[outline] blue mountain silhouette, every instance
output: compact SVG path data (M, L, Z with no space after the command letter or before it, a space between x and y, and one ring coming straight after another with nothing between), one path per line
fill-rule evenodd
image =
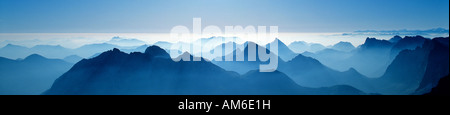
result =
M233 53L228 54L230 58L232 56L234 61L212 61L212 63L213 63L228 71L232 71L236 72L240 74L244 74L252 70L254 70L259 69L259 65L262 64L268 64L270 60L266 61L261 61L259 58L258 50L261 49L265 49L267 54L270 50L265 48L265 47L260 46L257 44L253 42L247 42L243 44L245 45L245 47L242 51L239 49L234 50ZM249 46L254 46L256 51L250 52L251 53L250 55L254 55L254 57L256 57L254 61L249 61L249 51ZM280 58L279 57L278 62L280 64L285 62ZM238 61L236 60L240 57L242 57L243 61ZM225 60L225 57L227 56L223 56L221 60Z
M423 45L418 47L413 50L406 49L400 52L395 58L389 66L383 76L373 81L373 84L377 84L377 88L379 93L386 94L423 94L429 92L433 87L437 86L438 81L443 77L448 75L449 71L448 70L449 66L448 61L448 53L449 47L439 42L440 41L448 41L448 37L446 38L435 38L432 40L424 39Z
M434 38L432 41L432 47L433 47L429 53L427 66L424 77L421 81L419 88L417 88L417 92L420 94L421 93L428 92L432 89L429 88L437 87L439 85L438 82L440 78L441 80L443 76L448 76L449 72L449 38L447 37L445 38Z
M261 73L257 71L251 71L242 76L234 72L227 71L205 60L199 61L184 61L174 62L164 50L156 46L150 46L144 53L136 52L128 54L115 49L105 52L94 58L90 59L84 59L76 64L67 72L58 78L50 89L43 94L365 94L358 90L344 85L323 88L307 88L299 86L292 81L289 77L280 72L266 73ZM182 55L188 55L192 58L193 56L188 53Z
M340 51L349 52L355 49L355 47L349 42L344 42L340 41L342 42L337 43L331 47L332 49Z
M18 95L36 95L40 94L49 88L56 78L57 78L65 72L70 69L73 64L57 59L48 59L36 54L28 56L22 60L13 60L5 58L0 57L0 94L4 94L11 95L13 94Z
M285 45L282 41L277 38L275 40L268 44L266 46L267 49L270 49L270 44L273 43L278 42L278 56L282 59L286 61L290 60L298 55L298 54L293 52L289 47Z

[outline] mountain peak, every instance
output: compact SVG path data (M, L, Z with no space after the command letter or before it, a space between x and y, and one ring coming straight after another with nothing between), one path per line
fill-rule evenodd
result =
M374 38L368 38L370 37L366 38L365 43L361 45L364 48L382 48L391 47L392 45L392 43L386 40L381 40Z
M2 48L9 47L21 47L22 48L23 47L24 49L24 46L15 45L10 43L7 44L7 45Z
M341 42L339 42L334 45L333 46L333 47L338 46L348 46L355 47L349 42L339 41Z
M180 60L180 62L183 58L181 57L185 57L189 56L189 60L192 60L193 56L188 52L184 52L184 53L175 58L174 60ZM184 61L184 60L183 59L183 61Z
M145 54L153 55L155 56L170 57L168 53L164 50L158 46L154 45L153 46L149 46L145 51Z
M112 52L119 52L121 51L117 48L113 48Z
M110 40L120 40L121 38L119 36L115 36Z
M5 46L16 46L16 45L9 43Z
M36 54L32 54L28 56L23 60L37 60L48 59L40 55Z
M349 42L345 42L341 41L340 42L335 44L335 45L332 46L332 49L342 51L348 51L346 52L351 51L356 48Z
M345 72L356 72L357 74L357 70L352 67L351 67Z
M417 35L415 36L405 36L404 40L405 39L427 39L422 36L418 35Z
M275 38L274 41L273 41L270 43L278 42L279 47L281 45L286 46L282 41L277 38Z
M392 38L388 40L392 43L395 43L403 39L401 36L397 35Z

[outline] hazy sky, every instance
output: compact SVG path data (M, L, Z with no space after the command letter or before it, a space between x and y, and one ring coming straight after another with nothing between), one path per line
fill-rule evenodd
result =
M192 27L192 17L202 17L202 26L211 25L216 25L222 28L227 25L279 26L279 32L349 32L357 30L382 30L405 29L427 29L440 27L449 28L449 0L0 0L0 33L168 33L173 26L181 25Z

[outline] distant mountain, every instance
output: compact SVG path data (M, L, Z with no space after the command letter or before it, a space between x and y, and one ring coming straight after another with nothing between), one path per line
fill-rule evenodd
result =
M115 37L105 43L87 44L75 49L71 49L63 47L59 45L37 45L31 48L10 44L9 44L2 48L0 48L0 56L11 59L25 58L27 56L33 54L38 54L48 58L64 59L66 57L72 55L77 55L84 58L87 58L97 53L100 53L111 49L116 48L123 50L128 53L131 52L142 52L149 46L144 44L146 43L136 39L126 39L118 37ZM120 45L114 45L118 43Z
M288 45L289 48L293 51L297 53L310 52L315 52L320 51L326 48L326 47L320 44L314 43L307 43L303 41L295 41Z
M99 53L102 52L107 51L114 48L120 48L120 46L110 44L106 43L102 43L98 44L92 44L84 45L78 48L77 48L73 50L77 53L76 54L82 57L88 57L94 55L95 53Z
M442 28L432 28L434 29L422 30L409 30L405 29L401 30L383 30L379 31L375 30L364 30L356 31L352 33L346 33L346 35L422 35L439 34L447 34L448 36L449 31L448 29Z
M37 45L29 49L33 52L32 53L38 54L44 56L48 58L56 58L61 59L75 53L70 49L65 48L59 45Z
M233 58L234 61L214 61L213 59L212 63L213 63L228 71L232 71L236 72L240 74L244 74L252 70L260 69L259 68L260 64L267 64L271 61L270 60L266 61L263 61L259 60L259 57L258 50L261 48L266 50L266 52L270 52L269 50L264 47L260 46L257 44L253 42L246 42L247 44L246 46L242 51L238 49L233 51L234 52L229 54L228 53L228 57L234 57ZM250 52L250 55L249 52L249 47L253 47L255 48L255 52ZM250 56L252 55L255 57L253 61L249 61L249 56ZM284 63L284 62L280 57L278 60L278 64ZM221 60L225 60L225 57L227 57L227 56L223 56ZM238 58L243 59L242 61L237 61ZM277 56L275 55L275 57L279 57Z
M76 55L72 55L68 56L62 59L67 62L72 63L74 64L83 59L83 58Z
M110 40L104 43L112 44L120 46L134 46L145 45L146 43L146 42L136 39L130 39L122 38L118 36L113 37L111 40Z
M278 56L282 59L286 61L290 60L298 55L299 54L295 53L287 46L281 41L279 39L275 39L275 40L268 44L266 46L267 49L270 49L270 44L273 43L278 42Z
M215 49L220 49L221 47L222 51L221 50L222 54L220 57L225 56L231 54L229 55L233 55L233 53L235 50L239 50L244 49L245 45L244 47L244 44L237 44L234 42L226 42L228 43L224 43L215 47L216 48L211 49L210 53L213 53ZM215 57L212 58L208 60L212 60L213 58L217 58ZM199 55L198 53L197 55ZM203 58L205 58L204 56Z
M303 41L294 41L296 42L292 42L291 45L290 43L288 47L293 51L297 53L302 53L308 50L309 48L309 44Z
M349 52L355 49L355 47L349 42L341 42L343 41L340 42L336 44L331 47L332 49L340 51Z
M127 54L117 49L107 51L96 57L91 59L84 59L73 66L71 69L56 80L51 88L43 94L78 94L171 94L259 94L365 94L358 90L348 86L335 86L327 88L304 88L296 84L281 72L261 73L256 70L241 76L234 72L226 71L215 65L206 61L184 61L174 62L164 50L156 46L149 46L144 54L139 52ZM188 55L192 58L187 52L182 55Z
M353 87L346 85L338 85L329 87L313 88L303 87L298 85L287 76L281 72L277 71L268 73L263 73L258 70L252 70L241 77L246 81L246 85L248 85L251 87L241 87L248 90L245 90L247 94L259 95L282 94L286 94L309 95L363 95L367 93L365 93ZM264 88L266 90L260 90Z
M42 93L50 87L56 78L60 76L65 72L71 68L72 64L58 59L48 59L36 54L28 56L22 60L13 60L5 58L0 57L0 95L37 95Z
M7 44L7 45L0 49L0 56L3 57L11 59L23 58L31 54L32 51L29 48L21 46L11 44Z
M320 44L316 43L311 43L309 49L307 51L311 52L315 52L320 51L324 49L326 49L326 47Z
M328 48L317 52L316 53L306 52L302 53L302 55L306 56L311 57L318 60L324 65L333 69L340 71L345 71L351 68L352 68L349 64L344 61L346 61L352 56L355 54L352 52L348 52L340 51Z
M139 46L135 48L130 49L126 49L122 48L121 50L127 53L136 52L144 52L145 51L148 46L149 48L149 45L143 45ZM100 51L99 53L101 53Z
M201 43L201 46L205 48L213 48L221 44L231 42L238 42L238 43L243 40L239 39L241 38L233 37L227 37L213 36L215 37L205 38L201 38L193 42ZM210 51L212 49L203 49L206 51Z
M171 49L172 43L161 41L159 41L153 44L154 45L161 47L161 48L166 50Z

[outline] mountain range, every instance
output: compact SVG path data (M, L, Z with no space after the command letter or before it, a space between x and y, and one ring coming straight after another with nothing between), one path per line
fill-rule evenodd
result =
M2 48L0 48L0 56L5 58L14 59L23 58L29 55L34 54L38 54L48 58L52 58L63 59L68 56L75 55L85 58L89 57L97 53L106 51L113 48L120 48L128 52L141 51L144 46L144 50L147 45L143 45L139 47L123 47L106 43L102 43L100 44L88 44L75 49L70 49L62 47L58 45L55 46L51 45L37 45L31 48L10 44L9 44Z
M103 53L96 57L91 59L84 59L76 64L67 72L57 79L49 90L43 94L57 95L62 94L202 94L206 95L213 94L365 94L362 92L349 86L342 85L325 88L308 88L298 85L283 73L277 71L270 73L262 73L257 70L248 72L242 76L234 72L227 71L203 59L200 61L184 61L174 62L171 58L164 50L156 46L150 46L144 53L138 52L134 52L129 54L122 52L118 49L114 49ZM194 57L187 52L182 55L189 55L191 59Z
M218 48L222 48L222 60L232 56L234 61L219 61L203 58L199 61L185 61L183 56L192 59L197 55L185 52L178 56L168 55L170 49L160 48L158 44L164 47L171 47L172 43L166 42L158 42L151 46L145 45L129 47L122 47L106 43L98 44L90 44L74 49L68 49L60 46L40 45L29 48L10 44L0 49L0 54L15 56L25 56L25 58L13 59L0 57L1 94L39 94L48 89L43 94L55 95L74 94L184 94L277 94L302 94L316 94L320 95L337 94L348 94L352 95L367 94L381 94L398 95L411 94L418 95L432 92L449 73L449 44L448 37L442 37L430 39L419 36L395 36L388 40L381 40L373 38L367 38L363 45L356 47L347 42L341 42L314 52L305 51L300 54L294 51L296 47L287 46L281 41L276 39L270 43L278 43L278 55L272 54L269 44L263 46L252 42L247 42L240 44L233 42L217 42L215 47L204 49L211 52ZM259 72L260 64L267 64L272 61L278 61L277 71L271 72ZM269 56L277 58L277 60L260 61L258 52L249 52L249 49L265 49ZM299 41L293 44L306 43L304 48L311 48L311 44ZM42 55L61 57L57 59L49 59ZM199 40L208 41L216 38L205 38ZM257 57L253 61L249 58L253 56ZM226 50L225 46L234 46ZM238 57L244 61L237 61ZM12 51L24 51L16 53ZM57 55L59 53L68 56Z

